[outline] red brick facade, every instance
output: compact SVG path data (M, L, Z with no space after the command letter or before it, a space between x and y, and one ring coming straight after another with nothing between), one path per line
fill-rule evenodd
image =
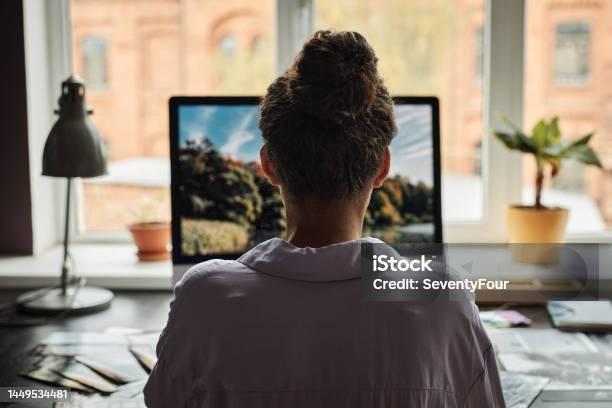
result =
M168 123L167 100L171 95L261 94L274 75L275 13L274 0L72 0L71 9L74 70L86 77L84 42L89 37L103 38L106 43L106 83L89 89L87 102L97 110L93 119L107 141L112 161L144 156L168 157ZM559 114L563 133L568 137L575 137L595 129L594 143L606 166L612 167L612 16L612 0L527 0L525 94L525 125L529 127L540 118ZM461 15L456 18L462 22L453 40L448 66L442 70L442 83L439 87L442 107L444 170L469 175L479 171L479 146L482 136L482 87L479 78L479 35L484 19L483 0L448 0ZM567 22L586 23L590 31L588 47L588 80L578 85L560 85L554 80L557 25ZM120 217L118 209L137 205L138 196L151 190L132 187L133 193L126 194L126 187L84 186L86 229L114 228L130 221L130 216ZM561 188L582 189L595 199L607 221L612 221L612 178L609 173L570 165L558 182ZM525 182L531 183L531 164L526 161ZM160 217L167 213L167 202L160 206ZM100 188L106 188L106 194L101 194Z

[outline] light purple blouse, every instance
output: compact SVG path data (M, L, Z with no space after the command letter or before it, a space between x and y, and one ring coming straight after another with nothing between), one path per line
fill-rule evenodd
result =
M393 302L367 302L362 299L360 280L360 243L365 242L382 242L371 237L317 248L299 248L282 239L272 239L259 245L235 261L215 260L202 263L192 268L176 286L168 321L157 346L158 361L145 388L147 407L247 407L251 408L294 407L505 407L492 345L479 321L477 308L471 301Z

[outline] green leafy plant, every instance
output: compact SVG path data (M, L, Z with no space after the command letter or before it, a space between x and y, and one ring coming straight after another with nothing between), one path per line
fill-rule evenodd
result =
M544 208L541 202L541 198L546 168L550 167L551 178L555 177L559 171L563 160L574 160L587 165L592 165L602 169L602 164L593 149L588 145L594 133L587 134L575 140L571 141L561 140L561 134L558 124L558 116L547 122L541 119L534 127L531 135L526 135L515 125L505 118L503 120L511 128L513 132L492 131L493 135L509 149L533 155L536 162L535 202L534 207L538 209Z

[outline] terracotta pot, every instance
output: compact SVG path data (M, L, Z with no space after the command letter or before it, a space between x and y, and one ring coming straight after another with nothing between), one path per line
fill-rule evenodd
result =
M561 243L564 239L568 213L567 209L556 207L536 209L535 207L519 206L508 207L507 215L508 243L513 244L511 248L513 261L535 265L551 265L559 263L560 245L555 245Z
M568 209L558 207L542 208L538 209L530 206L513 206L508 208L507 215L508 239L508 243L561 243L564 239L568 215Z
M142 261L155 261L169 259L170 255L171 232L169 223L165 222L150 222L148 223L139 223L130 225L129 230L132 236L134 242L138 249L138 258Z

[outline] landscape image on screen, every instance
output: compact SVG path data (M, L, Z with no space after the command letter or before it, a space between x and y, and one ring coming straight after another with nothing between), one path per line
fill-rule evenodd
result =
M174 180L178 181L181 237L181 253L186 256L245 252L258 243L276 236L283 237L286 224L284 209L279 191L264 179L259 162L259 150L263 142L258 126L259 110L256 105L183 105L178 108L179 141L178 174ZM391 145L392 160L390 175L381 188L374 191L364 220L364 235L377 237L390 244L397 242L430 242L434 240L432 113L430 105L396 105L395 110L398 132Z

